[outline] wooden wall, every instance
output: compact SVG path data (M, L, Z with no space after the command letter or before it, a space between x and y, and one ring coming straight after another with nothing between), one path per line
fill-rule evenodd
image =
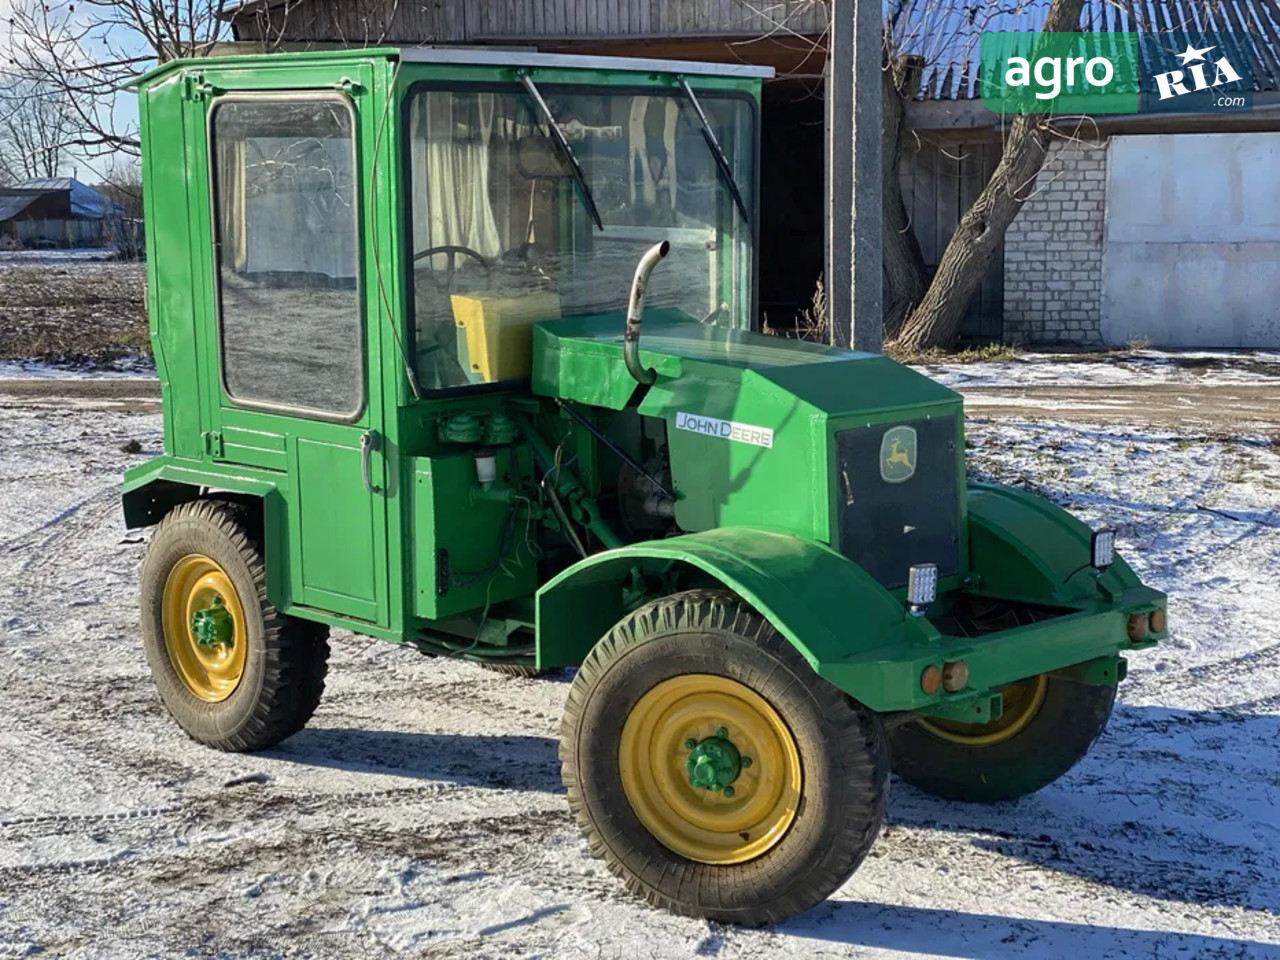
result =
M239 40L257 40L282 36L289 41L426 43L433 42L524 42L584 38L603 39L637 37L669 38L821 35L826 29L827 7L817 0L563 0L296 0L246 5L233 19Z
M936 267L964 211L970 207L989 179L1000 157L1001 145L997 142L922 143L909 137L903 148L900 169L903 197L926 264L932 270ZM962 330L962 335L985 339L1001 339L1003 330L1003 303L1004 249L1002 245L980 291L969 304Z

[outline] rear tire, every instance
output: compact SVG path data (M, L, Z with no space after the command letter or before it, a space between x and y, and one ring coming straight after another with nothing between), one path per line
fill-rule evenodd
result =
M898 728L890 733L894 773L906 782L943 799L973 802L992 802L1015 799L1033 793L1063 776L1086 754L1108 723L1116 694L1116 686L1093 686L1043 674L1005 689L1006 699L1012 707L995 724L978 725L922 720Z
M815 906L840 887L859 866L878 834L887 800L888 754L880 719L821 678L768 622L734 594L699 589L648 604L619 623L593 648L571 685L562 726L560 754L570 807L593 853L649 903L679 914L749 925L779 922ZM718 779L702 773L699 756Z
M279 614L267 599L264 562L260 546L249 534L245 508L221 501L200 500L176 506L159 524L149 544L140 575L142 640L150 669L165 707L189 737L216 749L239 752L267 749L301 729L313 714L323 692L329 651L326 626Z

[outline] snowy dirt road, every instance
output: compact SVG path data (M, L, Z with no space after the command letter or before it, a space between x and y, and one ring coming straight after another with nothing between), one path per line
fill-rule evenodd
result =
M1063 781L1022 802L980 807L939 802L895 781L885 831L864 867L828 904L777 928L746 931L666 916L632 902L578 839L566 809L556 761L556 732L566 679L512 680L345 634L336 635L327 694L310 727L268 754L222 755L188 742L163 712L147 674L138 638L135 578L144 543L122 527L118 504L119 472L140 457L119 452L126 440L141 440L144 456L159 452L160 420L147 407L95 400L7 404L0 398L0 941L1 956L430 956L642 958L713 957L1280 957L1280 508L1280 449L1261 439L1180 435L1169 428L1010 419L971 422L971 458L977 473L1042 490L1089 520L1123 525L1122 549L1149 582L1172 593L1170 642L1135 656L1110 727L1091 755Z

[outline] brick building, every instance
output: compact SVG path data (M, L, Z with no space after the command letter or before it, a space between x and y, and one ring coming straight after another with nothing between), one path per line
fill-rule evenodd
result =
M1023 209L1006 235L1003 252L971 314L971 334L1038 345L1120 346L1135 340L1168 347L1280 347L1280 197L1273 187L1280 175L1280 8L1271 3L1223 4L1190 23L1161 0L1086 0L1081 27L1093 31L1157 30L1179 49L1210 31L1215 35L1194 46L1223 42L1240 45L1221 51L1253 66L1253 112L1136 114L1061 119L1050 155ZM965 27L965 0L908 0L908 14L922 17L921 45L942 34L948 42L928 50L917 99L908 109L909 136L903 147L904 197L927 263L935 265L965 206L949 199L957 183L984 182L993 168L1006 120L985 109L978 91L977 36L981 30L1035 30L1041 25L1048 0L1027 0Z
M1016 342L1047 343L1060 342L1084 345L1101 345L1100 306L1103 293L1103 270L1106 198L1107 144L1081 142L1055 145L1035 191L1006 235L1004 265L1003 337Z

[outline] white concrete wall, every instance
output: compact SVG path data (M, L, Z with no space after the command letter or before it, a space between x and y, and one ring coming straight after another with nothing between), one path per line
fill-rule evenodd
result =
M1105 343L1117 345L1143 337L1158 347L1280 347L1280 133L1263 133L1134 135L1114 137L1110 145L1100 332Z

